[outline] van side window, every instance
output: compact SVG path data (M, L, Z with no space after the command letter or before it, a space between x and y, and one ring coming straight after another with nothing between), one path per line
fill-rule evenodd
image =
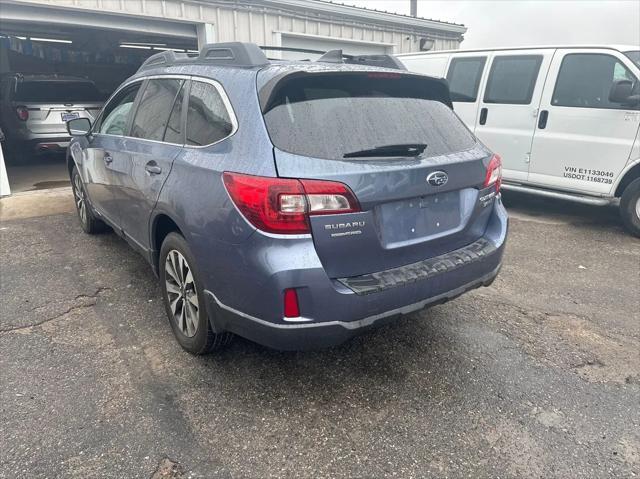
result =
M566 54L562 62L556 83L551 104L557 106L589 108L622 109L623 105L609 101L609 94L614 81L626 79L634 82L638 81L631 72L618 60L613 56L605 54L589 53Z
M455 102L476 102L478 90L487 57L466 57L464 58L452 58L447 75L447 79L449 83L451 100Z
M190 93L187 115L186 136L186 143L189 145L200 146L212 144L223 139L231 134L233 130L233 125L225 104L216 87L212 84L193 80Z
M516 55L512 56L500 56L493 59L484 98L484 103L519 104L530 104L538 75L539 70L542 60L542 56L538 55Z
M184 81L182 79L168 78L150 79L143 94L135 115L130 134L131 137L158 141L162 141L169 119L173 105Z
M124 135L129 121L131 110L142 82L137 82L122 89L105 107L101 117L95 129L96 132L104 134L116 135L120 136Z

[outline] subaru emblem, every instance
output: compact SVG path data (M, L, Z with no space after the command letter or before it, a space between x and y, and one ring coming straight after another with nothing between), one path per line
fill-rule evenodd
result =
M435 186L442 186L447 183L448 179L448 175L443 171L436 171L431 173L427 176L426 180L430 185Z

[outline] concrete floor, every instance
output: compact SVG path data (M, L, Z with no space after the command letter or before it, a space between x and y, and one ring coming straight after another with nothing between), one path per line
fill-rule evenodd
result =
M512 220L504 267L495 283L440 306L415 314L328 351L282 354L239 339L223 352L200 358L185 353L175 342L166 318L157 282L145 261L113 234L84 236L74 213L7 220L1 224L0 307L0 478L30 477L113 478L133 477L210 478L252 477L627 478L640 476L640 241L623 231L615 210L588 208L509 195L506 200Z
M47 189L70 186L69 177L66 167L64 155L50 155L46 156L40 156L31 158L23 164L15 165L7 164L7 173L12 194L28 191Z

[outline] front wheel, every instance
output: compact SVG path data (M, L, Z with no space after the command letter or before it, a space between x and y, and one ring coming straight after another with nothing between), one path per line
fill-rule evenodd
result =
M160 278L166 312L176 339L183 348L193 354L204 354L226 345L232 337L230 333L226 332L215 334L211 328L205 305L204 291L201 285L195 259L183 237L177 233L170 233L163 242L160 253Z
M74 165L71 176L71 180L75 206L83 231L88 234L94 234L102 232L106 229L105 223L95 217L88 202L88 197L81 178L75 166Z
M621 198L620 205L620 209L622 220L628 230L635 236L640 237L640 177L629 184L625 189Z

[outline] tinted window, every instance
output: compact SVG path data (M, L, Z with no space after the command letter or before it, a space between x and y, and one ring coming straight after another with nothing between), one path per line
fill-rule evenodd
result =
M541 56L526 55L528 56L507 56L495 57L492 64L488 80L484 99L485 103L524 104L529 104L531 101L542 58Z
M17 89L13 100L27 102L54 103L93 102L99 102L104 100L104 95L98 90L94 84L90 82L64 81L26 81L17 83Z
M104 108L97 131L100 133L115 135L124 135L126 131L132 107L141 84L140 82L124 88Z
M476 57L472 58L456 58L452 59L447 75L447 79L449 82L451 100L457 102L475 102L477 98L477 94L480 82L486 59L486 57Z
M186 82L185 82L179 92L174 103L173 107L165 132L164 141L168 142L181 144L183 143L182 126L182 114L184 97L186 86Z
M348 153L388 145L427 143L423 156L433 156L466 150L475 146L475 139L448 106L429 97L432 80L399 75L365 76L361 74L327 75L315 75L291 79L275 93L275 99L269 100L264 116L271 139L275 146L285 151L301 155L326 159L341 159Z
M149 80L143 94L135 115L131 130L130 136L140 138L159 141L163 140L165 130L167 126L174 102L178 93L182 86L184 80L178 79L162 78L164 79L153 79Z
M228 111L216 87L211 84L197 81L193 81L191 88L187 115L186 138L186 143L190 145L200 146L214 143L226 137L231 134L233 127Z
M563 59L558 76L552 100L552 105L559 106L594 108L622 108L620 104L609 102L609 95L613 81L626 79L636 82L635 78L629 70L613 56L602 54L569 54Z

